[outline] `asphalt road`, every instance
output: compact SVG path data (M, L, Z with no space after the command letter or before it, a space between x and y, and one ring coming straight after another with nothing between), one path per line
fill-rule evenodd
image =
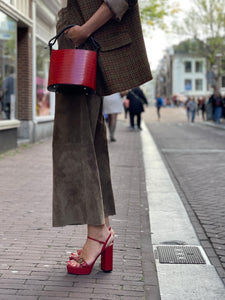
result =
M202 122L201 117L197 116L195 124L188 123L185 112L183 108L163 108L161 112L161 120L158 121L155 108L147 108L143 116L144 120L152 135L165 163L180 196L183 201L201 244L205 250L211 262L215 267L222 280L225 284L225 130L215 127L209 126Z

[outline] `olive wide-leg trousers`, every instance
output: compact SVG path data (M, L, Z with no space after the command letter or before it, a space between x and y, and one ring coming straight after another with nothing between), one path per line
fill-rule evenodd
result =
M84 95L68 94L70 95L56 94L56 103L54 127L53 142L53 227L77 224L100 225L105 224L105 217L115 214L115 207L111 180L105 122L102 113L102 98L96 94L92 95Z

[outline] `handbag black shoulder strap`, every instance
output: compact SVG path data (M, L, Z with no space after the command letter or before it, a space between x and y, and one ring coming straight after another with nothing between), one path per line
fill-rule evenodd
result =
M137 95L134 91L130 91L131 94L140 102L144 105L145 103L143 99Z

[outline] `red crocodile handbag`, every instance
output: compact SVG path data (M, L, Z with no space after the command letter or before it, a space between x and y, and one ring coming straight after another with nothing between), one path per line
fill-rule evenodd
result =
M77 92L92 92L96 90L96 78L97 60L97 56L100 45L95 41L93 37L90 38L94 46L97 51L88 50L82 49L65 49L53 50L52 48L58 38L65 30L76 25L69 25L64 28L54 37L50 40L48 44L50 48L50 62L49 71L48 86L48 90L52 92L57 92L64 93L76 91Z

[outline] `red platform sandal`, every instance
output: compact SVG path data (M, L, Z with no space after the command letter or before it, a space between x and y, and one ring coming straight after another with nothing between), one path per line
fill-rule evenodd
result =
M79 259L80 254L81 256L82 250L83 249L79 249L75 252L70 254L69 260L75 260ZM112 244L111 242L112 246L114 242L114 232L110 226L108 230L112 233L113 239Z
M101 269L106 272L112 271L113 267L113 245L109 245L107 248L107 243L108 243L111 236L111 232L105 242L103 242L89 237L87 238L102 244L103 244L101 251L96 257L94 261L89 265L83 258L80 258L76 260L71 260L67 262L67 267L68 273L80 275L86 275L90 274L95 263L98 257L101 255ZM75 265L78 263L80 265Z

